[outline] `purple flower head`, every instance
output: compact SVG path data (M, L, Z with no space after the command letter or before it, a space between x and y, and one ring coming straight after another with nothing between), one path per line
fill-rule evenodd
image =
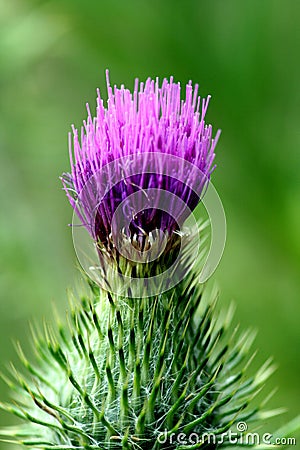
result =
M129 245L141 254L148 251L147 261L152 260L151 250L156 249L156 257L162 253L157 249L162 247L166 253L178 238L183 223L197 205L213 170L214 151L220 132L212 139L212 126L205 124L205 117L210 97L202 99L198 96L198 85L187 84L185 90L185 100L181 99L181 83L174 83L173 78L163 80L161 86L158 80L147 79L145 83L136 80L133 92L123 86L111 88L107 71L107 86L108 98L106 106L98 90L96 117L93 118L87 104L88 117L80 131L73 127L73 139L70 133L69 140L71 174L63 174L63 183L70 202L80 219L98 246L99 250L115 257L117 252L128 256L126 249Z

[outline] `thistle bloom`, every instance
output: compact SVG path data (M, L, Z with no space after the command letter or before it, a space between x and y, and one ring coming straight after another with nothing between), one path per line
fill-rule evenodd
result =
M132 298L112 294L90 282L90 288L72 308L67 325L59 320L55 327L45 324L43 332L33 329L33 346L37 356L34 362L29 361L18 344L18 351L25 375L14 369L11 377L3 377L12 391L17 394L16 401L6 404L0 403L0 408L22 419L25 425L0 430L0 438L5 442L15 442L28 448L46 450L112 449L133 450L184 450L228 448L234 444L247 448L252 445L244 434L250 421L261 422L281 411L264 411L265 399L260 406L251 402L274 369L269 360L251 377L246 376L254 336L252 332L238 334L231 324L232 309L220 315L216 308L216 298L200 286L197 270L192 269L175 289L160 289L157 295ZM72 173L64 175L63 182L72 206L96 244L99 255L106 254L106 261L117 261L118 272L148 276L149 260L152 272L163 266L161 257L172 258L182 235L181 228L188 215L196 207L213 170L214 150L218 135L213 141L211 126L205 126L204 119L209 99L202 100L201 110L196 86L186 85L186 100L180 101L180 85L164 80L161 86L149 78L144 85L136 83L133 94L124 88L112 90L108 82L108 103L105 109L99 93L96 119L92 119L90 112L79 139L77 130L73 129L74 140L70 147ZM135 261L128 257L125 266L127 243L136 249ZM154 249L158 249L158 262L152 265ZM147 262L144 273L139 262ZM293 425L287 425L287 433L291 433ZM162 254L160 247L163 242L165 246Z
M211 125L205 125L205 117L210 97L201 100L198 94L198 85L192 86L191 81L186 85L185 99L181 100L181 84L164 79L160 86L159 81L148 78L145 84L136 80L133 93L123 86L111 88L107 72L107 84L108 98L106 108L98 90L97 113L94 119L87 104L88 118L79 132L73 126L73 141L70 133L69 142L71 173L63 175L63 183L71 204L82 222L98 245L99 252L107 252L110 258L121 252L129 244L142 254L155 246L155 241L163 235L167 243L167 249L174 246L174 241L178 242L178 232L191 211L195 209L213 170L214 151L220 132L213 140ZM118 237L113 231L114 218L118 232ZM118 210L122 211L116 220L115 215Z

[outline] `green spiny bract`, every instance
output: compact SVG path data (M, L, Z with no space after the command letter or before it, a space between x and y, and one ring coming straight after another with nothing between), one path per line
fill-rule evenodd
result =
M242 420L257 420L268 415L256 406L251 406L251 400L274 369L268 361L253 377L245 378L253 332L247 332L241 335L229 328L232 310L217 319L216 301L209 298L205 290L191 277L173 289L154 298L131 299L127 298L116 298L92 285L89 295L84 297L79 305L72 307L68 327L57 324L55 331L47 324L43 333L34 333L34 343L38 356L34 364L28 361L19 346L19 356L27 371L25 376L15 371L12 381L6 378L9 387L17 391L17 402L13 405L1 405L4 409L25 420L25 425L3 432L7 440L14 440L35 449L152 449L210 449L226 447L226 438L221 435ZM181 433L188 436L195 432L204 442L180 444L176 438Z

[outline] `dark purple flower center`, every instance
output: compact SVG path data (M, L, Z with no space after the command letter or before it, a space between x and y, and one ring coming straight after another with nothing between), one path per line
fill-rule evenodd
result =
M175 231L179 232L190 211L193 211L199 201L199 195L181 181L169 176L150 173L130 176L113 186L105 195L98 206L95 214L90 225L93 238L103 244L107 244L110 236L113 217L118 207L122 204L122 214L127 217L126 223L127 227L122 232L132 241L144 242L146 237L154 230L159 230L166 232L170 235ZM126 199L136 192L145 192L145 197L147 194L147 190L153 188L162 191L169 192L180 198L187 207L181 210L176 202L172 211L172 205L168 205L168 211L158 208L143 208L143 193L134 202L126 202Z

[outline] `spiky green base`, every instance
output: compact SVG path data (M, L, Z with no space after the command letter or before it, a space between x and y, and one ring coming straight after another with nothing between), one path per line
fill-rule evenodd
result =
M16 391L17 404L1 406L26 421L24 426L3 433L31 448L38 449L146 449L210 449L227 447L226 437L218 445L204 438L205 434L220 436L241 420L252 421L268 416L259 407L251 407L251 400L274 369L268 361L252 378L244 378L249 359L249 351L253 338L253 333L247 332L238 336L230 326L232 310L225 316L218 318L215 307L216 301L209 298L192 277L170 291L153 298L141 299L115 298L92 285L89 298L81 298L81 304L73 307L68 328L58 324L56 332L47 324L43 333L35 333L34 343L38 356L35 364L30 364L19 347L20 358L27 370L26 377L15 372L13 381L6 379L9 386ZM203 442L182 444L176 438L181 432L188 436L194 433L203 438Z

